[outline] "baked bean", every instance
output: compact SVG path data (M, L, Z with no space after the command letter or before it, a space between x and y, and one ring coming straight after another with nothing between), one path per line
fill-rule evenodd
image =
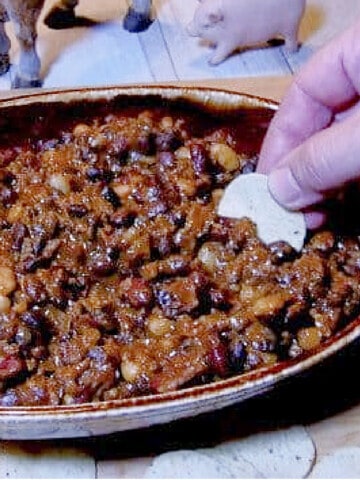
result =
M132 383L136 381L141 372L140 370L140 366L134 362L133 362L129 360L123 360L120 367L122 376L126 381Z
M70 193L71 189L69 181L67 177L61 174L55 174L50 177L49 182L50 186L56 190L60 191L61 193L66 194Z
M307 351L312 350L320 345L321 339L321 334L316 327L311 327L307 328L303 328L298 331L297 336L298 343L301 348Z
M285 306L286 302L290 300L290 296L287 292L279 291L280 292L273 293L255 300L251 309L253 313L256 317L263 317L265 316L270 317L275 315L281 311Z
M213 143L210 147L210 158L214 161L216 165L222 168L223 170L232 172L238 169L240 165L240 162L237 153L230 147L225 144L221 144Z
M172 328L173 328L172 321L169 319L165 317L158 314L154 314L149 317L147 324L149 330L153 335L162 337L163 336L171 332Z
M7 296L13 292L15 290L16 286L16 279L14 271L12 268L4 266L0 266L0 295Z
M2 295L0 295L0 314L4 314L9 312L11 307L11 303L10 299L6 296Z

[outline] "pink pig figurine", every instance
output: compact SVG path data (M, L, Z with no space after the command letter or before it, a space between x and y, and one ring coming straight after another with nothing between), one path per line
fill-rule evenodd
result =
M298 49L298 28L305 9L305 0L199 0L200 4L196 10L192 21L188 27L188 33L193 36L197 36L209 42L215 46L215 51L209 61L210 64L216 65L220 63L234 51L238 48L263 43L279 35L283 37L288 51L293 52Z

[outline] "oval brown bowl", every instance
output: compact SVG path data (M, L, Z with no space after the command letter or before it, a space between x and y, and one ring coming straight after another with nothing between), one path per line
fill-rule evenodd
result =
M88 436L104 434L150 426L200 414L222 408L268 391L284 380L310 369L345 347L360 336L360 319L356 319L310 355L295 361L288 361L210 384L168 393L117 401L54 407L18 407L0 408L0 439L41 439ZM0 118L11 110L24 106L50 108L59 102L63 103L97 101L109 101L119 96L124 98L157 96L160 100L185 100L212 110L237 112L249 108L277 109L277 105L272 101L252 96L212 89L199 88L151 87L117 87L59 91L22 95L0 102Z

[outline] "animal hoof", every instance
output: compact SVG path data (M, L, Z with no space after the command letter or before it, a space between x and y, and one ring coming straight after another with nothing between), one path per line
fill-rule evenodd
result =
M128 31L134 33L145 31L152 23L152 19L148 16L144 14L137 12L131 8L130 8L127 13L124 19L123 24L124 28Z
M42 81L39 79L31 79L33 80L24 79L18 76L17 75L12 83L12 88L38 88L42 86Z
M49 28L57 30L66 29L77 27L89 27L95 25L96 23L95 21L85 17L80 16L76 16L73 9L63 9L58 7L54 7L49 13L44 20L44 22Z
M58 7L54 7L49 13L44 20L44 22L49 28L54 29L63 29L68 28L73 25L75 17L75 13L72 9L68 10L69 9L62 9Z
M276 38L275 38L268 40L267 43L270 47L276 47L284 45L284 39Z
M10 63L9 54L0 54L0 75L3 75L8 72L8 71L10 67Z

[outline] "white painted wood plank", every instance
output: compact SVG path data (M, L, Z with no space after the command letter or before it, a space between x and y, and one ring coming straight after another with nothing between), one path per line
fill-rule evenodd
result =
M170 0L155 0L154 3L163 39L172 59L176 75L178 79L214 77L205 70L209 70L206 64L198 63L200 64L193 63L197 55L197 50L194 46L194 39L191 38L186 31L186 26L190 20L193 12L197 4L197 0L190 0L174 2Z
M175 70L173 63L163 38L159 21L156 17L155 20L148 30L145 31L138 34L139 41L147 61L149 69L152 75L153 80L160 82L163 81L173 81L178 79Z
M44 39L41 45L51 46L50 52L42 52L44 66L43 71L45 77L46 71L46 65L51 66L49 74L45 80L45 86L69 86L98 85L124 83L149 83L155 80L160 81L169 81L176 80L174 69L164 43L157 19L148 30L139 34L131 34L123 30L122 21L128 7L127 2L123 1L119 8L119 1L109 0L102 0L101 7L91 0L80 0L76 14L94 19L100 23L93 28L85 29L78 29L69 39L68 31L56 32L47 30L47 36L43 31ZM87 54L92 51L91 57ZM59 52L54 55L54 50ZM101 25L100 22L108 22Z
M40 57L42 66L41 71L41 78L45 79L53 67L58 64L64 62L64 64L59 73L59 82L62 82L62 77L68 75L69 79L71 79L73 68L76 69L80 68L83 61L83 57L78 57L73 65L67 65L64 61L69 51L75 46L87 38L89 34L89 29L85 28L77 28L66 30L51 30L41 25L44 28L39 28L39 33L37 45L37 50ZM16 44L16 49L11 56L15 62L18 62L18 50ZM67 71L63 71L66 67ZM87 58L88 54L84 57Z
M127 1L102 0L100 9L99 3L92 0L81 0L76 10L76 14L96 20L99 24L92 27L58 31L47 29L40 21L39 30L39 50L43 63L44 87L61 87L84 86L145 82L150 82L154 79L138 35L129 33L123 29L122 21L127 9ZM48 2L46 12L50 7L54 0Z
M312 56L312 54L317 50L328 42L335 36L347 28L356 18L360 16L360 0L307 0L306 10L300 26L299 36L302 46L298 52L293 54L284 53L293 72L297 70Z
M77 11L78 15L89 17L100 23L94 27L63 30L51 30L44 25L42 19L57 0L48 0L38 24L38 51L42 64L41 76L45 79L44 86L49 87L64 87L126 83L149 82L154 80L145 54L138 35L129 33L122 28L122 20L127 8L125 0L121 2L112 0L102 0L100 9L98 3L91 0L81 0ZM18 61L18 44L15 37L12 24L8 23L7 30L12 42L10 53L11 59L15 65ZM5 81L4 86L0 83L0 88L8 88L9 84ZM169 76L170 80L174 78Z
M115 21L101 24L86 30L86 35L81 39L68 46L53 63L44 82L44 87L59 87L99 85L144 82L152 82L153 78L137 35L132 34L124 30L120 21Z

